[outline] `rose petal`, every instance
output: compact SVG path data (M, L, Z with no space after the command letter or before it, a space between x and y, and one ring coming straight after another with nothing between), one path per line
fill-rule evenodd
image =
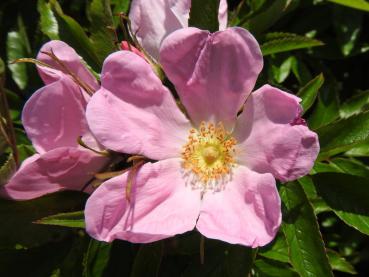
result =
M197 223L196 228L206 237L225 241L231 243L254 247L262 246L270 242L275 236L281 223L281 212L280 199L275 184L275 180L271 174L260 174L247 169L246 167L240 166L234 170L234 174L231 182L227 183L224 191L216 192L207 192L204 197L199 219Z
M171 34L163 41L160 51L160 61L167 75L176 87L181 99L193 121L198 124L203 120L208 121L222 122L227 125L232 125L236 118L237 113L254 86L258 75L262 68L263 62L262 55L258 44L252 35L244 29L236 27L211 34L195 28L188 28L179 30Z
M319 144L317 135L313 132L303 125L296 125L300 116L301 110L299 103L300 99L297 97L267 85L265 85L250 96L244 108L244 112L239 116L236 128L234 132L236 138L239 143L237 151L237 156L239 162L260 173L270 172L277 178L283 181L293 180L305 175L310 171L319 152Z
M170 92L164 87L147 62L132 52L121 51L110 55L105 61L102 74L102 87L91 99L87 108L87 120L92 131L101 144L114 151L133 154L141 154L153 159L159 160L172 157L179 157L182 147L186 142L191 125L184 115L178 108Z
M96 79L86 67L84 62L80 56L76 53L74 49L64 42L56 40L53 40L43 45L38 54L37 59L43 62L48 64L57 69L57 70L48 69L47 67L38 66L39 73L45 84L48 84L54 82L59 79L60 73L56 72L58 70L64 73L64 74L68 74L68 71L50 57L42 52L47 52L52 53L71 71L80 79L96 91L99 87Z
M152 57L158 60L159 56L159 48L161 43L166 36L174 31L188 26L188 22L191 4L191 0L136 0L132 2L129 16L131 21L133 34L135 33L140 43ZM220 23L220 29L225 29L227 24L227 0L221 0L220 3L218 19Z
M28 162L26 159L21 167L5 186L0 188L0 195L7 198L18 200L27 200L35 198L54 192L62 190L81 190L104 165L107 161L106 157L99 156L90 151L73 148L64 147L52 150L43 154L38 157L31 156Z
M61 74L60 79L43 87L34 93L27 102L23 110L22 119L25 129L35 148L40 153L60 147L78 147L77 140L79 136L83 136L89 132L85 116L86 101L78 87L71 79L63 74Z
M87 232L96 239L110 242L115 239L121 239L136 243L149 243L194 229L200 208L200 193L186 186L181 173L180 159L170 159L154 163L147 163L140 168L131 186L131 191L129 195L130 201L127 200L127 183L128 173L111 179L100 186L87 201L85 212Z
M228 20L228 7L227 0L220 0L219 9L218 19L219 23L219 30L224 30L227 28Z

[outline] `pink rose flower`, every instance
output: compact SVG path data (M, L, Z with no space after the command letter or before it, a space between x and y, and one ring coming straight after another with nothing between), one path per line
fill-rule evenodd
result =
M129 17L132 24L132 31L136 36L140 44L154 59L159 60L159 48L164 38L176 30L188 27L188 23L191 4L191 0L132 0ZM218 17L220 30L224 30L227 26L227 21L228 17L227 10L227 0L220 0L219 12Z
M258 43L250 33L244 29L236 27L213 33L193 28L180 29L167 36L161 45L159 60L170 81L174 84L181 101L186 109L188 117L178 107L169 89L165 87L147 62L132 52L122 51L111 54L104 62L101 79L101 87L92 97L87 107L87 122L100 143L107 148L118 152L143 155L158 162L148 162L137 171L132 182L128 182L129 172L104 182L87 201L85 212L87 232L94 238L109 242L115 239L121 239L136 243L148 243L196 229L206 237L254 247L262 246L270 242L276 234L281 222L281 207L275 180L287 181L296 179L308 173L312 167L319 151L318 136L309 130L300 118L301 110L299 98L273 87L266 85L251 93L263 65L262 55ZM131 184L129 198L127 194L127 183Z
M99 86L96 80L83 64L81 59L73 49L63 42L59 41L50 41L43 46L37 57L39 61L49 64L52 68L38 66L38 72L46 85L35 92L25 105L22 115L22 121L27 134L31 141L37 153L25 160L19 169L6 185L0 189L0 195L4 197L19 200L32 199L43 195L61 190L81 190L93 178L94 174L106 164L107 158L79 146L77 140L81 135L83 141L92 148L99 149L99 146L89 130L85 116L85 110L90 97L86 92L73 81L67 70L71 71L92 90L97 90ZM64 68L44 52L54 54L66 67ZM91 187L87 187L86 191L91 191Z

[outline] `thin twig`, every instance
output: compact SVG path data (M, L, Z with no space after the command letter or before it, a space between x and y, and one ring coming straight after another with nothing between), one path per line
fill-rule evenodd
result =
M83 81L72 71L53 53L52 49L51 48L50 52L40 52L50 57L51 58L68 73L77 84L81 87L91 96L92 96L95 91L95 90L88 85L88 84Z
M10 146L12 150L15 163L18 169L19 165L19 155L17 147L15 132L15 131L12 120L10 115L9 108L4 88L4 84L5 80L4 75L0 75L0 99L2 107L2 117L4 117L6 124L7 136L9 143L10 141ZM3 122L0 123L3 124Z

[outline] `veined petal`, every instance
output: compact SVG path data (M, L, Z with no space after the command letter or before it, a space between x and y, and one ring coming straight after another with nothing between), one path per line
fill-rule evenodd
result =
M43 45L38 54L37 59L43 62L48 64L57 69L55 70L40 66L38 68L39 73L45 84L49 84L58 80L61 73L68 74L68 71L46 54L44 52L52 53L71 71L80 79L96 91L99 87L98 82L91 73L86 67L84 62L80 56L76 53L74 49L64 42L56 40L53 40ZM58 70L61 72L56 72Z
M195 226L200 207L200 192L186 185L182 177L180 159L170 159L152 163L147 163L140 168L131 185L129 196L127 191L128 172L103 183L92 195L87 201L85 212L87 232L96 239L110 242L115 239L121 239L136 243L146 243L156 241L192 230Z
M22 114L22 121L28 136L31 140L36 150L41 153L60 147L78 147L77 140L79 136L83 136L89 132L85 116L86 101L85 97L74 82L66 75L60 73L58 80L43 87L34 93L25 105Z
M92 131L100 143L109 149L119 152L144 155L149 158L158 160L180 156L181 150L186 141L191 124L177 106L174 99L168 89L164 87L147 62L136 54L126 51L119 51L109 56L104 62L102 76L102 87L91 99L87 108L87 120Z
M247 246L255 247L262 246L270 242L275 236L281 223L281 207L279 195L276 187L274 177L270 174L261 174L254 172L243 166L240 166L234 170L234 174L231 181L227 183L225 189L219 192L207 192L204 196L199 218L196 227L203 235L209 238L218 239L234 244L241 244Z
M319 144L317 135L305 126L300 119L301 108L299 98L268 85L265 85L250 96L245 105L243 113L239 116L235 130L234 135L239 143L237 147L237 157L239 162L258 172L263 173L267 172L272 173L278 180L287 181L293 180L305 175L310 171L319 152Z
M52 150L41 155L32 156L23 162L21 167L10 180L6 185L0 188L0 196L17 200L27 200L39 197L51 193L62 190L81 190L105 164L108 158L97 155L90 151L73 148L64 147ZM85 192L92 191L89 187Z
M262 55L258 44L253 36L244 29L236 27L211 34L195 28L187 28L179 30L171 34L163 41L160 51L160 61L167 75L176 87L178 93L191 118L197 125L202 121L212 121L217 122L221 121L226 125L232 127L235 121L237 113L254 87L257 77L262 68L263 62Z
M140 43L153 58L158 59L159 57L159 48L161 43L165 37L176 30L183 28L188 27L188 22L191 4L191 0L133 0L131 6L129 15L132 25L132 30L136 35ZM220 3L218 19L220 24L220 29L225 29L227 25L227 0L221 0Z

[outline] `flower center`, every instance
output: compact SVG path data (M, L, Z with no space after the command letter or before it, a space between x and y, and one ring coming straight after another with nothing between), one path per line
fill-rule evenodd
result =
M199 129L191 129L188 138L188 142L184 145L182 154L183 162L183 167L187 170L193 172L199 181L204 185L206 185L210 182L221 179L230 173L232 168L235 164L234 156L235 146L237 142L225 128L221 122L216 125L209 123L201 122Z

